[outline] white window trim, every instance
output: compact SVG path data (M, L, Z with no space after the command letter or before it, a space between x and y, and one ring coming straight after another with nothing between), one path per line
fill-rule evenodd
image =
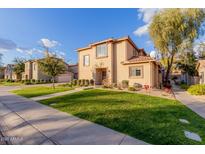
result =
M102 44L98 45L96 47L96 58L101 58L108 57L108 47L107 43ZM106 47L106 55L100 56L98 56L98 47L101 46L99 47L103 46L104 44Z
M140 66L130 66L129 69L129 77L132 78L143 78L144 74L144 69L142 65ZM131 74L132 68L136 68L140 70L141 71L141 75L139 76L132 76L132 72Z
M83 55L83 66L86 66L84 67L89 66L90 66L90 55ZM85 57L88 56L88 64L86 65L85 61Z

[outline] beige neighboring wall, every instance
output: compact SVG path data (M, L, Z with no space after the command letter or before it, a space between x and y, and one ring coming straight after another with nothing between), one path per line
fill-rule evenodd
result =
M120 83L124 80L129 80L129 84L131 87L134 83L138 83L142 85L149 85L153 87L159 87L161 82L160 66L156 61L147 56L143 49L138 49L131 39L128 37L124 37L119 39L109 39L99 42L91 44L87 47L78 49L79 72L79 79L92 79L96 80L101 73L96 73L96 68L106 69L107 73L107 78L113 83ZM107 44L108 56L99 58L96 57L96 47L101 44ZM130 76L130 67L138 67L141 71L141 76ZM83 66L83 58L86 54L90 56L90 61L89 66ZM133 57L138 59L135 61L130 61ZM144 60L139 58L138 57L147 58ZM132 55L137 52L136 56Z

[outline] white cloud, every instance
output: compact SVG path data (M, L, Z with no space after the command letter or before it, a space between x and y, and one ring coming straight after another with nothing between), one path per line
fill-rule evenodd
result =
M139 9L138 12L138 18L144 22L145 23L144 25L137 28L134 32L134 33L136 36L140 36L144 35L148 33L148 28L155 14L161 10L163 9L151 8L153 9L147 8L141 8L143 9Z
M62 56L65 56L66 55L65 52L60 52L58 53Z
M58 45L60 45L60 43L54 40L50 40L46 38L41 38L43 39L40 39L39 43L44 47L48 48L52 48Z
M148 30L149 24L145 24L147 25L144 25L136 29L134 32L135 35L140 36L144 35L148 33Z
M138 15L139 19L142 19L144 23L150 23L155 14L161 9L155 8L151 8L153 9L147 8L143 8L138 10Z
M16 48L16 52L17 51L21 53L24 53L30 55L32 55L36 53L43 53L43 51L35 48L27 49L29 48Z

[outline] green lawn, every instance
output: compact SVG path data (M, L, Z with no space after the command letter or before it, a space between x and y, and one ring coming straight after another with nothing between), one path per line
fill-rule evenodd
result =
M81 118L86 119L132 136L145 141L152 144L205 144L205 120L193 112L178 101L149 96L137 94L122 92L118 92L106 90L86 90L79 92L46 100L41 101L41 103L55 108L65 112L70 113ZM202 138L203 142L198 142L185 138L183 130L186 130L198 133ZM188 120L191 124L183 124L179 122L178 118L183 118Z
M20 82L0 82L0 86L18 86L23 84Z
M67 91L72 89L74 88L60 86L56 86L56 88L54 89L51 87L41 86L38 86L34 87L29 87L18 90L11 91L14 93L28 98L39 96L51 94L59 92Z

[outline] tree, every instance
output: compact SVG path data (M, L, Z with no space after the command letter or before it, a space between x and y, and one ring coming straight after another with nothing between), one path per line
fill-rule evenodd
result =
M174 59L177 53L181 52L184 49L183 44L189 42L187 43L192 44L194 42L195 38L197 38L201 32L201 26L205 18L205 13L203 9L164 9L155 15L149 27L149 33L152 40L156 49L160 52L162 59L166 61L165 64L166 66L165 83L168 83L169 79L170 71L171 71Z
M22 74L25 70L25 59L21 58L15 58L13 62L15 63L13 70L16 74L19 79L21 80L22 78Z
M196 48L197 52L196 50L197 53L196 53L198 56L198 58L203 58L201 59L205 58L205 42L201 42L196 45Z
M183 52L180 56L179 54L180 60L176 62L176 68L177 68L183 71L186 75L186 81L188 85L188 76L192 76L197 75L196 64L196 55L195 57L193 50L191 53L191 51L189 52Z
M39 59L39 63L40 69L48 75L52 77L52 84L53 82L52 86L54 90L55 88L55 80L56 76L58 76L60 74L64 73L66 71L66 67L64 61L56 56L57 55L50 55L48 54L44 59L40 60Z

